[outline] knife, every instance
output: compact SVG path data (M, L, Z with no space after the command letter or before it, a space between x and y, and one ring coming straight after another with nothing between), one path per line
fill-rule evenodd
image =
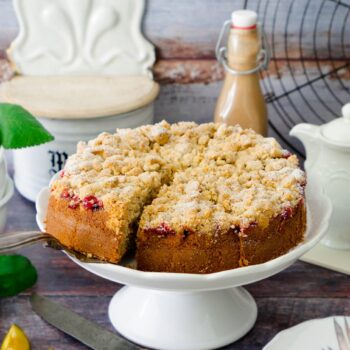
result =
M65 307L59 304L53 302L46 298L35 293L30 296L30 302L33 310L47 322L67 334L78 340L89 347L95 350L135 350L140 348L125 340L113 333L86 319Z

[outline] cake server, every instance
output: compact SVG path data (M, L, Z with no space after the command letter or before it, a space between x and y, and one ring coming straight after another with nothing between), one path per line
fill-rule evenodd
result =
M53 302L35 293L30 296L30 302L33 310L47 322L67 334L78 340L89 347L96 350L135 350L140 348L109 331L75 313L62 305Z
M0 254L7 253L14 250L40 242L43 242L45 246L58 250L64 250L65 252L81 261L85 262L98 263L105 263L104 261L89 257L78 252L68 248L64 246L54 237L48 233L46 233L39 231L28 231L26 232L14 232L0 235Z

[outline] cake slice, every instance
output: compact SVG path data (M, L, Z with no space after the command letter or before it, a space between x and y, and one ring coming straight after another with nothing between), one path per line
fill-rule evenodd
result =
M64 245L71 249L111 262L119 262L132 242L135 226L144 206L149 203L158 191L162 183L164 176L160 170L162 161L151 149L149 145L149 139L139 130L120 130L114 135L104 133L87 144L82 142L78 146L77 153L70 157L61 176L52 184L46 221L46 230L55 237Z
M145 173L126 183L123 177L116 177L114 185L119 187L108 186L109 192L90 190L87 195L84 190L73 189L68 187L61 187L62 183L54 185L53 193L50 197L46 222L46 230L60 241L66 247L103 260L118 263L131 244L137 221L141 213L143 206L147 204L153 196L152 193L157 191L160 185L160 178L158 173Z
M261 137L252 131L239 128L219 127L205 149L201 163L197 166L176 173L172 184L163 186L154 201L145 208L141 217L137 238L137 261L139 270L193 273L210 273L264 262L284 254L303 240L306 219L304 201L305 175L298 167L298 159L282 149L274 139Z
M219 175L215 166L210 167L202 166L194 169L190 168L180 173L176 174L171 185L164 185L152 203L144 209L140 222L137 238L137 263L138 269L149 271L181 272L188 273L203 273L239 267L240 251L239 236L234 232L235 228L225 227L225 209L218 206L218 200L215 188ZM222 172L228 175L232 169L228 168Z

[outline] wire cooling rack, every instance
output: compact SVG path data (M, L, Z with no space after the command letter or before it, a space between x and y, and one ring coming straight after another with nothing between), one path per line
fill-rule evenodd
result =
M340 116L340 112L342 105L350 101L350 0L339 1L333 0L245 0L243 6L258 12L262 27L267 34L272 59L268 71L263 74L262 86L269 108L269 124L271 129L288 148L292 149L301 156L304 156L301 144L297 142L288 135L290 129L296 124L303 122L321 124Z

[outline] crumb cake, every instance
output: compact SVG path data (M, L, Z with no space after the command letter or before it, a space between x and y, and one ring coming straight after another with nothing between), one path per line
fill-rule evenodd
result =
M303 240L306 218L304 199L305 175L298 165L297 157L284 149L272 138L265 138L248 129L211 123L198 125L192 122L183 122L171 125L164 121L155 125L148 125L133 129L117 129L115 134L102 133L96 139L78 144L76 153L69 158L61 176L52 183L45 229L64 245L80 252L109 262L118 263L127 251L136 247L137 268L146 271L197 273L210 273L264 262L284 254Z

